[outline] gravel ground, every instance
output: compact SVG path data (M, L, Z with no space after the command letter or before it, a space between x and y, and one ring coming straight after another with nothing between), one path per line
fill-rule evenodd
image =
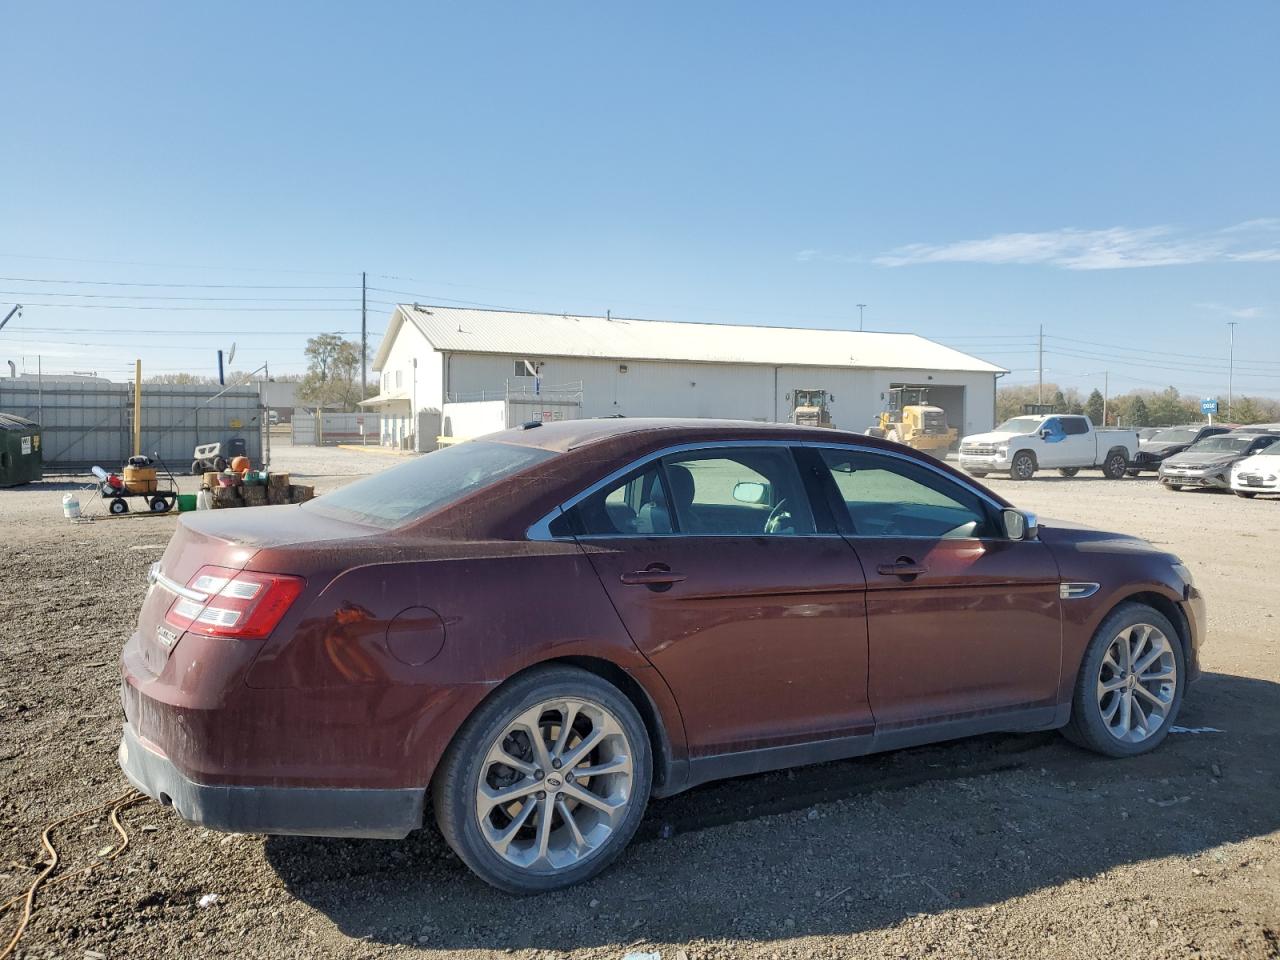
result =
M1204 677L1185 700L1180 732L1153 755L1130 761L1103 761L1051 735L989 737L710 785L653 805L637 841L611 871L585 886L535 900L507 898L474 880L429 827L403 842L326 840L217 834L189 827L150 801L124 811L131 847L84 878L44 891L18 955L33 957L170 957L193 953L261 957L481 956L619 958L631 951L655 951L665 959L717 957L1280 957L1280 663L1275 652L1280 575L1266 562L1280 538L1280 503L1204 493L1169 494L1149 480L1103 481L1095 475L990 484L1039 514L1133 532L1169 546L1185 558L1209 598L1210 626ZM0 492L6 548L0 581L0 900L24 890L43 860L37 834L50 821L118 795L125 787L114 762L119 729L116 657L142 600L145 573L174 528L174 517L124 517L76 526L61 520L60 497L76 484L60 481ZM276 464L324 490L397 461L385 454L275 447ZM67 868L94 861L115 837L102 812L69 822L55 837ZM0 947L17 918L0 916Z

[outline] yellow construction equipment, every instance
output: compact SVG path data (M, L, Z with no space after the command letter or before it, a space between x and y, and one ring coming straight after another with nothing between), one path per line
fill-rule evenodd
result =
M878 415L877 423L867 431L868 435L880 437L941 456L956 442L958 432L956 428L948 426L946 413L942 408L928 404L928 387L902 387L889 390L886 410Z
M828 406L831 398L827 391L820 389L794 389L793 394L793 409L791 419L792 424L830 428L834 427Z

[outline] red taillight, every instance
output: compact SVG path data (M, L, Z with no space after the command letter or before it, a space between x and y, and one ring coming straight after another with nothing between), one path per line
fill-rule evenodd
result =
M211 636L241 639L266 639L301 592L306 581L296 576L250 572L205 565L186 584L190 595L179 595L170 606L164 619L174 627Z

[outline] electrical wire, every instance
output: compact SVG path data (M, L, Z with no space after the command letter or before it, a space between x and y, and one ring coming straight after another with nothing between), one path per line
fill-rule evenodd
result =
M339 303L359 305L359 298L345 297L341 298L331 297L224 297L136 294L102 294L94 293L39 291L37 295L47 297L88 298L86 299L192 301L217 302L292 302L315 303L320 302ZM22 297L33 291L11 291L0 291L0 296L11 296Z
M145 799L145 795L131 788L119 796L93 807L74 812L46 826L40 834L41 843L48 857L44 867L23 894L14 897L0 905L0 915L21 903L22 908L18 924L6 945L0 951L0 960L5 960L12 955L29 924L34 910L36 894L42 885L48 887L87 873L95 867L118 857L129 845L130 839L119 818L120 813L128 807ZM52 842L52 832L65 822L108 808L110 822L120 837L120 843L99 860L45 882L59 864L60 858Z
M328 285L224 284L206 284L179 282L175 283L115 281L13 277L0 277L0 282L12 282L101 286L160 288L215 289L260 289L283 290L349 290L358 291L362 288L358 285Z

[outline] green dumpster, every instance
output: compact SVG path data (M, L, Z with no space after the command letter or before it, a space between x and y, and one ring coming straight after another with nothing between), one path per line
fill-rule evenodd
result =
M0 487L15 486L42 479L41 429L35 421L12 415L0 413Z

